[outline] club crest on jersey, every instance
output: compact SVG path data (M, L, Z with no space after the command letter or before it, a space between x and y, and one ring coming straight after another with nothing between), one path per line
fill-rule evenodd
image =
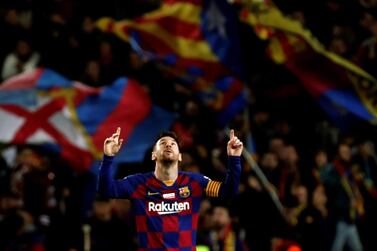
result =
M186 197L190 196L190 191L188 186L183 186L185 187L180 187L179 190L179 196L182 198L188 198Z

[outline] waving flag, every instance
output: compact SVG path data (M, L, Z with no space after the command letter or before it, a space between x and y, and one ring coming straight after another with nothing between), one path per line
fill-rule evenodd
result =
M101 88L93 88L66 78L49 69L38 69L34 71L18 75L4 82L0 87L0 142L12 144L47 144L55 146L60 152L61 156L74 168L79 171L89 170L92 161L101 157L103 140L119 126L123 128L123 134L128 150L135 155L119 158L124 161L141 161L145 152L153 142L150 135L156 136L160 130L167 129L174 120L174 116L157 107L154 107L149 98L140 85L135 81L125 78L120 78L112 85ZM126 141L135 132L140 133L139 141Z
M74 83L48 70L39 69L34 71L18 75L12 78L0 85L0 141L4 143L17 144L39 144L48 143L58 146L60 152L62 157L69 161L72 166L79 170L85 169L89 166L94 154L90 139L85 133L82 127L80 127L74 112L74 100L72 99L76 94L76 90L85 93L89 93L95 90L81 88L79 83Z
M305 29L299 22L286 17L274 6L265 4L261 4L256 8L245 8L241 13L241 19L252 26L261 39L265 39L269 41L268 53L272 60L284 66L300 79L301 83L331 117L338 126L345 127L348 122L352 121L356 118L372 122L376 122L377 109L375 92L377 80L353 63L331 52L327 51L319 41L313 37L309 30Z
M169 129L175 119L175 115L166 111L159 107L152 104L151 99L143 88L135 81L125 77L121 77L115 81L111 86L103 87L98 95L91 95L86 97L77 107L78 119L83 125L92 140L95 147L98 151L102 151L104 139L113 133L119 125L122 129L122 137L124 140L124 146L122 146L122 150L117 157L117 162L139 162L143 160L146 152L152 145L156 137L161 131Z
M223 124L246 106L246 99L240 79L242 77L237 26L238 17L226 0L194 0L190 1L180 0L167 0L162 2L160 8L133 20L116 21L110 18L103 18L98 21L98 27L105 32L112 32L132 45L135 51L149 60L155 60L160 63L161 69L182 81L195 91L205 104L211 104L210 107L221 113L219 121ZM225 86L221 83L228 83L229 88L219 89L219 85ZM229 77L234 78L229 83ZM231 91L237 89L237 92Z

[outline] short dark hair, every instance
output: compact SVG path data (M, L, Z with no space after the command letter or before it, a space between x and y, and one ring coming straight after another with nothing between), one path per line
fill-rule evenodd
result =
M165 131L161 132L158 136L155 141L155 143L156 145L157 141L164 137L170 137L174 139L178 145L179 148L180 146L180 140L177 134L173 131Z

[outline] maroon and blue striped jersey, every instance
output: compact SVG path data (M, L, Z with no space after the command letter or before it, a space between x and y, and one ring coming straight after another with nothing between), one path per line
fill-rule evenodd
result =
M196 236L198 225L200 203L203 196L215 197L235 195L238 191L241 168L240 157L233 156L229 156L228 161L228 169L224 182L214 181L201 174L188 172L178 172L178 177L170 187L155 177L154 172L134 174L128 176L123 179L113 179L111 169L114 157L104 156L100 167L98 185L97 189L100 195L112 198L123 198L131 200L135 217L139 247L139 251L149 250L150 251L189 251L196 250Z

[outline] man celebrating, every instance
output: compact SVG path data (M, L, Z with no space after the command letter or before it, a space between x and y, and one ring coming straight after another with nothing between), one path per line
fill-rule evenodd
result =
M227 144L228 166L225 182L213 181L202 174L178 171L178 164L181 159L177 135L173 132L165 132L160 134L153 148L152 159L155 163L155 172L130 175L120 180L113 180L111 169L114 157L120 149L123 141L120 137L121 130L119 127L115 133L104 141L104 154L99 173L98 193L103 196L111 198L124 198L132 201L136 224L139 246L139 250L196 250L196 237L200 203L202 196L217 197L234 196L238 191L241 168L240 158L243 148L243 144L234 134L234 130L230 130L230 139Z

